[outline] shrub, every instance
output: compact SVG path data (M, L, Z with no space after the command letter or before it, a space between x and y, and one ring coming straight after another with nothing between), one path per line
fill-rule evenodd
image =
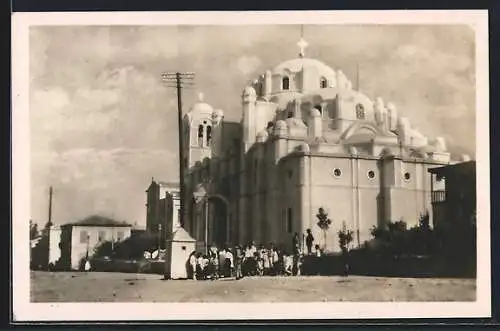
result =
M121 242L111 243L111 241L106 241L100 244L95 250L93 256L96 258L107 256L120 259L142 259L145 251L149 251L150 252L158 249L158 240L157 236L147 233L143 233L139 235L130 237Z
M354 237L354 234L352 230L347 229L347 228L344 221L343 224L342 229L338 231L339 245L340 248L343 253L347 253L348 252L349 244L353 241Z
M407 224L402 220L394 222L388 222L385 224L371 229L371 234L379 243L381 252L395 256L408 255L425 255L432 254L435 248L437 239L434 232L430 226L430 218L428 213L425 213L420 216L417 227L408 228Z

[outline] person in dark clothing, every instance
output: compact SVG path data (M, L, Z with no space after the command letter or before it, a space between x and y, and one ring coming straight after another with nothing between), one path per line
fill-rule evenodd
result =
M295 232L295 233L292 240L293 252L294 255L298 255L300 251L300 240L299 236L297 232Z
M228 278L232 276L232 270L234 266L234 256L230 248L226 248L226 256L224 262L224 277Z
M343 263L344 269L343 267L343 272L342 276L344 277L348 277L350 269L349 262L348 254L348 250L346 248L342 248L342 257Z
M307 229L306 232L307 233L305 241L306 241L307 253L308 255L312 254L312 248L314 240L314 238L312 234L311 229Z
M244 257L244 254L242 248L238 245L235 250L235 267L236 279L240 279L243 277L242 268L243 261Z

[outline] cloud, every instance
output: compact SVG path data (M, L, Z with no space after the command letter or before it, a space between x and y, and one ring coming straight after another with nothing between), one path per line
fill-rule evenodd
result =
M34 106L42 106L44 111L54 111L52 112L56 113L68 105L70 100L68 95L64 89L60 87L54 87L41 90L35 90L33 96L35 100L32 104ZM39 101L41 103L38 105ZM46 112L42 114L47 114Z
M300 26L216 26L206 27L182 25L158 27L36 27L30 33L31 118L32 170L32 213L34 218L46 218L47 186L54 185L58 203L54 214L61 220L73 220L93 212L109 212L129 221L144 220L144 190L152 177L168 180L177 178L177 143L176 92L161 84L160 75L163 71L196 71L195 88L182 90L185 110L197 100L195 91L202 90L212 107L223 109L227 119L238 121L241 117L240 97L242 89L248 80L281 62L297 56ZM458 26L368 26L313 25L305 26L304 33L309 46L306 50L306 56L319 59L335 69L341 69L354 81L356 64L360 64L360 88L369 98L381 97L396 104L400 113L410 118L412 124L429 136L443 135L459 145L475 150L474 32L470 29Z
M426 49L420 47L416 45L411 44L407 44L398 47L393 54L396 60L404 60L402 61L417 60L421 59L425 60L430 57L430 52Z
M43 173L39 173L40 169L32 168L32 172L36 174L32 192L32 208L36 210L45 210L46 205L45 192L49 185L54 186L54 221L59 224L78 219L96 213L107 214L111 211L113 215L121 219L143 221L145 212L143 208L144 192L148 185L152 176L167 180L175 179L175 177L168 177L167 173L175 174L177 170L177 162L176 153L164 150L134 149L120 148L108 150L85 148L81 148L60 153L52 152L43 155L39 153L34 155L35 161L39 158L45 161Z
M73 91L68 90L61 86L57 86L44 90L34 92L31 102L31 111L33 115L32 128L32 140L41 150L54 149L58 151L75 148L93 147L102 148L114 148L123 146L133 148L150 147L175 147L174 140L177 133L168 129L169 123L174 122L176 118L174 112L176 101L174 97L169 98L158 77L134 66L126 66L106 69L97 74L95 79Z
M239 71L243 76L247 76L255 72L257 68L259 68L261 64L261 60L256 56L246 56L246 55L238 58L236 66Z

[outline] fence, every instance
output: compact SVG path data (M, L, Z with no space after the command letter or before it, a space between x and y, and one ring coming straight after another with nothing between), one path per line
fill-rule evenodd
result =
M164 274L165 266L165 261L161 260L116 260L97 259L92 261L91 265L93 271L102 272L114 272L133 273Z
M352 251L348 258L348 273L352 275L377 276L384 277L463 277L472 278L476 276L476 263L474 259L450 259L450 257L409 255L405 256L392 256ZM302 266L302 274L307 275L322 275L326 276L335 275L342 275L345 271L345 259L338 255L327 255L321 257L309 256L305 256Z

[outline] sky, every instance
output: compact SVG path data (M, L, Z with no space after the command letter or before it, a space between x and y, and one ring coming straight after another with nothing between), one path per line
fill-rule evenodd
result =
M61 224L94 214L100 214L145 227L145 192L152 179L176 181L178 177L177 152L177 101L175 91L161 83L161 73L167 71L187 71L196 73L195 85L183 92L185 113L196 100L200 91L213 107L222 109L227 120L239 121L241 116L240 97L245 84L281 62L298 56L299 25L251 26L182 26L88 26L30 27L30 42L31 218L42 225L47 221L49 187L53 186L53 223ZM305 25L303 34L309 45L305 51L307 57L315 58L336 69L341 69L354 82L358 65L360 90L372 99L378 97L397 106L399 113L409 118L413 126L429 136L444 136L451 145L475 157L475 47L473 30L466 26Z

